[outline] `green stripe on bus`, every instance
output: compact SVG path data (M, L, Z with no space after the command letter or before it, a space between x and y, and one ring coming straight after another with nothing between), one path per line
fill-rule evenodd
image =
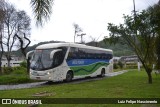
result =
M87 75L91 74L97 70L102 66L106 66L110 63L101 62L97 62L99 63L95 63L88 66L82 66L70 67L72 71L73 71L75 76L82 75Z

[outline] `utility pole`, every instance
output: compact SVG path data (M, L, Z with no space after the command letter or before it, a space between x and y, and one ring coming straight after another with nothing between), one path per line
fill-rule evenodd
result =
M87 34L86 33L82 33L82 34L76 36L81 36L81 43L83 43L83 36Z
M74 38L74 44L75 42L76 31L75 29Z
M74 44L75 42L75 38L77 34L77 33L82 32L82 30L79 26L79 25L74 23L73 25L74 29Z
M133 4L134 10L133 9L134 19L134 23L136 23L136 13L135 0L133 0ZM140 69L140 64L141 62L139 60L139 58L137 63L138 71L140 71L141 67ZM135 29L135 36L137 36L137 29Z
M134 20L135 20L136 14L135 4L135 0L133 0L133 5L134 9L133 12L134 16Z

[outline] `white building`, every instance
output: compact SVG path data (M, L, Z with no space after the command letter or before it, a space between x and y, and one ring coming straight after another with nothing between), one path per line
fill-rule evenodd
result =
M10 63L11 67L21 66L20 65L20 63L24 61L24 59L19 57L13 56L12 55ZM6 58L7 57L2 57L2 65L0 66L5 67L9 66L8 65L8 62Z

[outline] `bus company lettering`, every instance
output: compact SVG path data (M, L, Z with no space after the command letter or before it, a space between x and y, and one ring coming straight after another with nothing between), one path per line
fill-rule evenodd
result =
M74 60L73 59L72 64L77 65L83 65L84 64L84 60Z
M42 101L40 100L22 100L12 99L10 104L42 104Z
M28 100L28 104L42 104L41 100Z

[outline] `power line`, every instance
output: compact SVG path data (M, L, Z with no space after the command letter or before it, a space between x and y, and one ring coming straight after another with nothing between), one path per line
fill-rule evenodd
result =
M148 8L153 8L154 5L160 3L160 0L156 2L152 2L154 1L152 0L153 1L147 0L145 2L148 6Z
M150 1L146 0L145 2L150 8L154 3L153 2L151 3Z
M153 8L154 5L160 3L160 0L142 0L144 1L140 3L144 3L142 4L145 5L145 9L144 7L141 7L138 5L136 9L136 5L135 6L136 3L135 4L136 0L133 0L133 4L135 5L134 9L135 7L135 9L142 10L149 8ZM136 10L133 10L134 13L136 13ZM141 1L136 1L138 2L139 2Z

